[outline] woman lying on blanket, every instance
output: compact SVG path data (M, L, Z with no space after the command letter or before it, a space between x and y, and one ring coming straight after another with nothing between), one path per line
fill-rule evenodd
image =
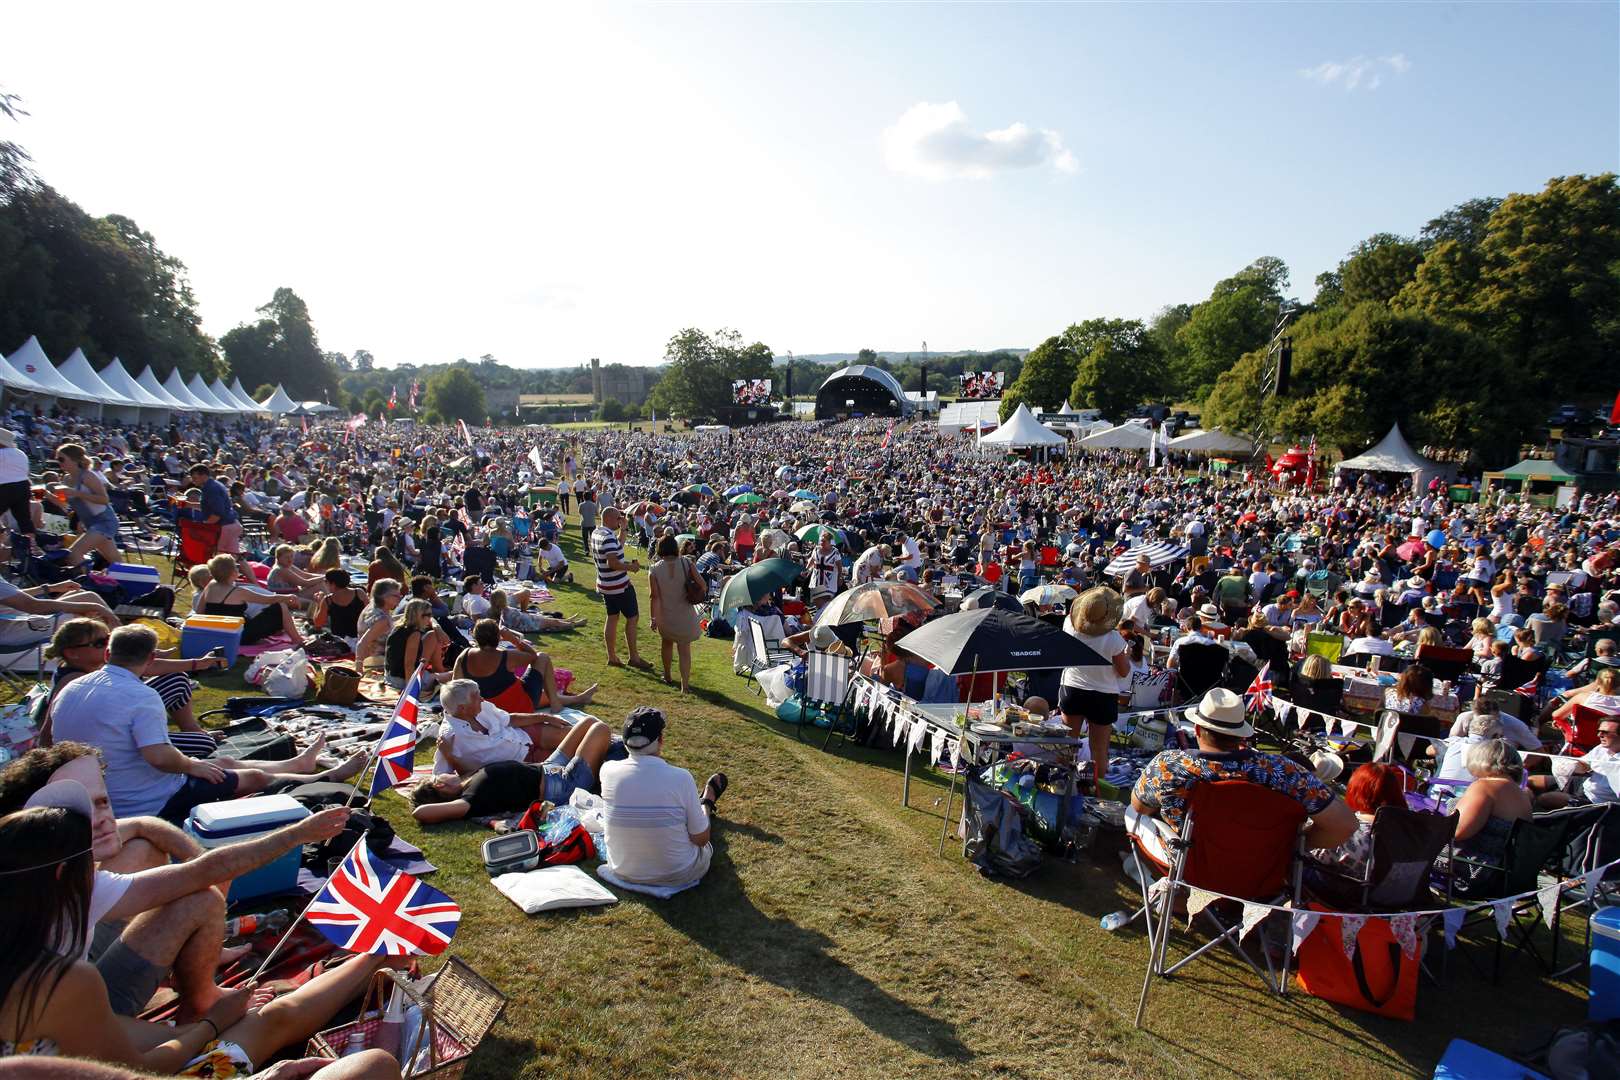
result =
M496 589L489 597L490 604L486 617L496 621L506 630L516 634L560 632L575 629L586 624L584 616L571 619L552 617L537 611L522 610L511 607L508 594Z
M159 1074L219 1078L246 1076L285 1047L297 1045L329 1024L338 1010L358 996L376 971L399 958L356 956L267 1004L252 1009L254 990L251 985L225 992L201 1020L171 1026L115 1017L100 973L85 958L90 943L93 870L90 793L75 781L52 784L46 802L0 818L0 961L0 1057L25 1056L88 1058ZM343 1076L397 1079L398 1067L384 1051L367 1051L341 1060L356 1063Z

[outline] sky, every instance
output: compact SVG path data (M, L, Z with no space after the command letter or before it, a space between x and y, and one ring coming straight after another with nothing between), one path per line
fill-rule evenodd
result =
M1620 3L896 5L287 4L25 4L8 9L0 42L0 87L20 95L30 115L0 134L24 144L43 178L93 214L125 213L188 265L207 331L218 337L285 285L307 301L324 349L371 351L382 366L493 356L520 367L659 362L667 339L683 326L730 327L783 353L1026 348L1086 317L1147 318L1166 304L1202 300L1215 282L1265 254L1285 259L1300 297L1357 242L1377 232L1415 234L1427 220L1466 198L1539 190L1549 177L1620 169Z

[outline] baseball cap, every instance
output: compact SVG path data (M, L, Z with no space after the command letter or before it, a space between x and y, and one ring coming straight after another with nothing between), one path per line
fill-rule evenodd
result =
M661 710L652 706L638 706L628 714L622 732L623 741L626 747L635 750L644 749L656 742L662 737L665 725L665 717Z

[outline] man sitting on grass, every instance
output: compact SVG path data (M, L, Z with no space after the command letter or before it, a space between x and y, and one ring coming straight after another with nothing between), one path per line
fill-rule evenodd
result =
M628 883L675 888L696 884L706 873L713 857L712 822L716 802L729 786L724 772L711 775L700 799L692 773L662 760L665 719L659 708L641 705L629 713L622 731L629 758L608 763L602 768L602 795L607 807L605 821L610 874Z
M435 770L468 776L491 764L499 762L520 762L543 763L558 747L563 737L571 728L567 721L547 712L510 713L484 700L476 681L469 679L452 679L443 686L440 697L444 718L436 747Z
M543 764L531 764L520 761L493 761L464 780L455 774L438 774L418 785L412 795L414 819L426 826L471 817L490 817L521 812L538 800L565 806L576 788L590 790L596 786L598 774L612 744L611 730L598 720L578 722Z

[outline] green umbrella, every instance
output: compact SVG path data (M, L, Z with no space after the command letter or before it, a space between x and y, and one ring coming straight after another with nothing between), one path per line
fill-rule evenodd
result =
M795 535L801 542L810 543L818 543L822 533L826 532L832 536L835 545L842 544L845 539L842 530L820 523L814 523L800 528Z
M723 615L743 606L752 605L768 594L793 582L804 571L800 565L784 558L772 558L752 565L730 577L726 582L720 594L720 611Z
M738 505L744 505L761 503L765 501L765 497L755 493L747 492L734 496L729 500L731 504Z
M684 490L700 495L712 497L715 493L714 489L706 483L695 483L686 487Z

